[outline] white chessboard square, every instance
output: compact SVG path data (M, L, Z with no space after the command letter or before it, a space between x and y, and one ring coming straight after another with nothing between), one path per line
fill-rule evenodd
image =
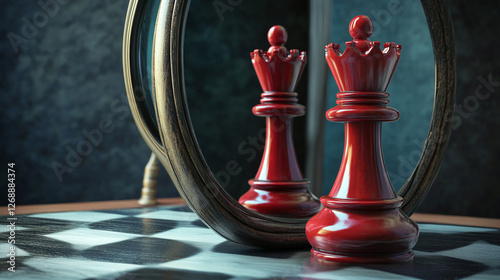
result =
M477 241L473 243L466 246L450 250L445 251L441 251L434 253L440 255L454 258L467 260L481 263L488 266L492 268L500 268L500 246L492 244L482 241Z
M125 274L128 271L140 268L140 265L130 264L95 261L85 259L63 258L50 258L37 257L31 258L23 262L23 266L29 266L36 269L37 271L37 278L28 278L31 279L40 279L38 276L51 276L46 279L60 279L71 280L94 279L113 273L121 273ZM28 267L24 267L25 271ZM45 273L40 273L41 271Z
M72 212L68 212L46 213L30 215L27 217L51 219L60 220L79 222L86 222L91 223L127 217L127 216L119 214L90 211L76 211Z
M388 279L386 280L395 279L406 279L410 280L419 279L398 274L395 274L378 270L374 270L361 267L353 266L338 270L328 271L319 272L310 274L301 274L300 276L306 279L331 280L343 279L350 280L361 280L384 279Z
M221 273L234 276L238 279L265 279L277 277L277 279L286 279L283 277L294 277L303 272L304 266L304 261L310 258L305 259L303 255L286 259L278 259L244 255L238 255L226 253L222 253L207 251L203 251L193 256L186 258L165 263L158 265L161 267L209 273Z
M463 226L451 225L431 224L418 224L420 232L426 232L444 234L470 233L475 232L489 232L496 231L499 229L491 228L473 227Z
M196 228L198 227L189 228L181 227L151 235L151 237L181 241L185 242L206 243L214 244L215 245L227 241L227 240L219 235L214 231L210 229L206 228Z
M161 211L156 211L143 214L137 215L134 217L141 218L158 219L165 220L180 221L187 222L191 222L195 221L199 219L197 215L195 213L191 212L180 211L164 210L159 210Z
M106 231L102 230L97 230L85 228L78 228L65 231L44 235L47 237L72 244L74 249L80 250L84 250L89 248L95 246L119 242L141 236L142 235L117 232Z

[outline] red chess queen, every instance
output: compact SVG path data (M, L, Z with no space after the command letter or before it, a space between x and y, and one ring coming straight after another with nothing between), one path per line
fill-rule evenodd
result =
M379 42L367 40L373 31L373 24L367 16L357 16L351 22L349 28L353 41L347 42L345 53L339 53L339 45L334 43L326 46L326 59L340 91L337 95L337 105L326 113L327 120L335 122L345 122L345 143L342 163L335 182L329 194L321 197L322 210L308 221L306 228L307 239L312 246L312 255L321 260L356 263L402 262L413 259L413 248L418 238L418 226L405 215L400 209L403 199L397 196L388 177L383 158L381 144L381 122L394 121L399 118L399 112L387 106L389 95L386 91L400 56L401 46L394 43L386 43L381 51Z
M294 90L299 80L306 63L306 54L295 49L288 51L284 46L287 40L287 32L283 26L272 26L268 33L268 40L271 45L267 52L256 50L250 54L253 65L263 90L260 103L253 108L253 113L257 116L266 117L266 139L263 158L259 169L254 179L249 180L250 189L239 199L239 203L249 209L263 214L281 217L298 218L310 217L318 212L320 205L319 201L308 191L309 181L304 179L298 166L292 139L292 117L305 115L305 107L296 103L298 94Z

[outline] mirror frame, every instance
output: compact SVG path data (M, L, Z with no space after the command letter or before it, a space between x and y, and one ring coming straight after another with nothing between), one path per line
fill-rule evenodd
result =
M204 159L191 124L186 98L184 80L183 45L185 26L190 0L162 0L158 11L155 28L153 48L152 81L153 99L159 131L155 131L146 121L147 113L144 104L144 97L135 89L140 83L134 75L138 68L137 51L138 22L146 1L130 0L125 26L123 45L123 68L128 100L135 122L144 140L166 169L179 193L189 207L208 226L227 239L242 244L270 248L293 248L309 246L305 234L306 219L287 219L270 217L253 212L243 207L220 186ZM435 66L435 87L433 112L429 130L419 162L412 173L398 193L404 198L403 211L409 216L416 210L429 190L439 170L451 132L455 94L455 48L452 24L448 10L442 0L421 0L429 28L433 47Z

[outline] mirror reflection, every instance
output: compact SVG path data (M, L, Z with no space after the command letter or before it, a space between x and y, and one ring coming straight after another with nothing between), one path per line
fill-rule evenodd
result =
M258 104L262 90L251 62L250 53L255 49L267 50L270 46L266 36L270 27L277 24L285 26L289 32L286 47L303 51L308 49L308 2L299 0L289 1L217 1L213 2L194 0L191 4L187 21L184 46L185 80L187 96L191 118L198 141L205 158L213 173L224 188L237 199L249 189L248 180L254 178L260 165L265 139L265 118L253 115L252 107ZM294 121L294 139L299 165L303 171L305 156L305 117L296 117ZM307 69L296 89L299 95L299 104L307 105ZM238 2L232 6L219 6L214 3L229 5Z
M135 96L140 100L139 104L142 106L143 112L147 112L145 118L146 124L151 127L151 131L157 131L158 124L156 119L152 95L152 87L151 83L152 79L152 55L154 31L156 18L161 0L151 0L142 2L137 5L143 5L141 9L137 9L141 14L139 23L137 29L137 39L135 48L137 48L137 52L131 52L138 55L134 60L137 61L137 70L133 73L136 86L134 89ZM159 134L155 134L156 138L159 140Z
M260 165L265 137L265 118L252 115L252 107L258 104L262 90L250 60L249 53L255 49L266 50L269 46L266 36L269 28L277 24L285 26L289 32L286 48L309 52L309 3L305 1L211 1L192 0L186 26L184 47L185 79L186 91L190 114L196 136L206 161L220 184L237 199L249 189L248 180L254 178ZM403 45L402 54L395 74L387 91L391 94L390 106L400 111L401 115L397 122L384 124L382 137L386 166L395 189L399 189L417 164L428 130L432 111L434 87L434 65L432 47L426 20L421 5L418 1L358 1L332 1L330 29L330 42L342 43L351 40L347 28L351 18L360 14L366 14L374 20L375 31L371 38L383 43L389 41ZM323 177L318 181L322 186L322 193L317 195L327 194L333 184L342 159L344 128L342 124L325 122L325 148L323 156ZM294 136L295 148L301 171L305 171L306 137L306 116L294 118ZM297 89L299 103L307 107L308 68L313 67L324 67L308 63ZM323 112L308 112L322 115L335 104L338 89L332 76L328 71L327 103Z

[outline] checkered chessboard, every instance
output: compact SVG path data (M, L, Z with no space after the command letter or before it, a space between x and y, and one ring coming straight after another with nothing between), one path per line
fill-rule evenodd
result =
M500 229L427 224L420 224L421 235L415 249L415 259L410 262L386 265L358 265L320 264L311 259L309 250L276 251L244 246L227 241L208 228L185 206L170 207L164 206L151 208L53 213L18 216L16 231L16 273L8 271L7 255L10 245L6 242L10 231L6 226L0 230L1 236L0 250L2 259L0 279L66 279L116 279L127 280L150 279L383 279L500 279Z

